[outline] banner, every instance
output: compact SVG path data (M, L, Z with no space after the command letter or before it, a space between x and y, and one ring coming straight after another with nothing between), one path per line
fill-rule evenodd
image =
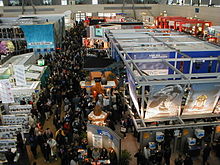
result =
M166 85L168 86L160 85L154 85L156 86L151 86L149 95L149 99L147 109L145 113L145 119L146 119L154 117L160 117L167 116L165 117L172 116L176 116L179 114L181 106L181 103L183 95L183 87L180 85Z
M9 81L9 79L2 79L4 80L0 80L0 97L2 101L2 103L14 103L14 98L13 94L11 90L11 85Z
M149 75L167 75L169 71L169 69L167 65L161 62L139 62L141 63L136 63L139 68L144 72ZM165 59L170 57L172 52L158 52L153 53L145 52L137 52L133 53L129 53L129 56L133 59Z
M16 85L19 86L24 86L28 83L26 83L25 68L24 65L13 65L14 74L16 82Z
M183 111L183 115L190 115L197 114L212 113L214 109L214 108L217 103L219 97L220 91L219 93L220 85L219 83L204 83L202 84L192 84L190 92L188 97L186 103L185 107Z
M27 48L34 48L38 49L47 48L55 48L55 43L54 25L52 24L44 24L40 25L20 25L20 26L24 33L25 38L27 42Z

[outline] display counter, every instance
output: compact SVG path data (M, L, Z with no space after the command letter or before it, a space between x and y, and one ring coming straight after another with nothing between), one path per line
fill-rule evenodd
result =
M22 132L24 133L28 133L30 128L29 125L29 119L27 114L13 114L9 115L2 115L1 121L2 119L2 124L7 125L22 125Z
M31 101L35 101L37 98L40 91L40 81L36 81L32 82L27 82L27 85L23 87L18 87L14 85L13 84L11 89L15 99L15 103L20 103L21 100L25 99L26 102ZM34 99L33 97L34 95Z
M95 161L94 158L90 157L89 158L88 151L87 149L78 149L78 156L79 162L83 162L84 161L89 162L93 165L93 164L96 165L106 164L110 164L110 159L106 158L108 159L99 159ZM92 148L91 150L93 150ZM101 153L100 154L101 156Z
M24 105L20 105L12 104L14 105L10 105L9 108L9 114L29 114L31 112L32 106L31 104Z
M5 156L5 151L0 151L0 165L7 164L7 160ZM14 161L15 163L18 162L18 161L20 157L20 153L18 152L17 152L16 148L11 148L12 152L15 154Z

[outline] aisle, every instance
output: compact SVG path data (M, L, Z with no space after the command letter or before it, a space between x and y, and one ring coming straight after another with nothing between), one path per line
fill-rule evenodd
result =
M131 153L132 157L132 160L131 160L129 165L136 165L137 163L135 156L134 158L135 153L137 153L139 146L139 145L136 138L133 135L133 133L127 133L126 136L127 137L121 140L122 150L126 149L127 150Z
M34 161L35 163L36 161L37 165L51 164L49 165L61 165L61 161L59 157L58 156L58 160L55 161L55 160L50 163L46 163L44 160L44 158L42 152L40 151L40 147L38 144L37 151L37 155L38 153L37 159L34 159L33 155L32 154L30 149L30 145L26 145L28 155L30 163L30 165L32 165ZM53 135L55 135L56 129L54 125L53 126L53 121L54 113L50 118L50 119L45 121L44 125L43 129L44 127L44 131L46 128L50 128L50 129L53 133ZM62 105L61 118L63 118L64 114L63 110L63 106Z

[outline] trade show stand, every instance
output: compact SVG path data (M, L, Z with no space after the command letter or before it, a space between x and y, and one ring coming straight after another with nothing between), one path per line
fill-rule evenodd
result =
M120 158L121 146L121 138L113 131L109 128L90 124L87 124L87 132L88 144L94 148L99 148L99 151L104 148L108 150L110 157L106 157L103 161L101 155L98 160L100 160L97 162L108 164L110 163L110 160L113 161L111 157L111 156L114 152L116 155L114 156L116 156L114 161L118 162Z
M166 29L129 29L125 30L112 30L107 34L112 46L113 58L122 60L126 67L129 92L128 102L131 116L133 120L136 131L139 132L141 149L149 145L149 142L154 142L157 146L172 143L174 147L173 151L180 151L184 153L190 152L192 156L196 156L203 148L205 143L213 141L212 135L216 132L211 130L220 124L220 117L218 105L220 80L219 56L220 48L215 45L196 39L181 33ZM136 115L132 112L131 107L135 107L136 111Z

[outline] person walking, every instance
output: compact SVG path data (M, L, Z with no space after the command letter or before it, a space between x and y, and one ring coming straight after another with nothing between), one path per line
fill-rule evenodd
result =
M137 159L137 165L144 165L144 160L145 160L144 156L141 152L141 149L137 150L139 151L133 156Z
M37 158L37 143L38 145L37 141L37 137L35 135L31 135L29 141L30 139L30 143L31 151L35 159Z
M170 165L171 151L171 150L170 146L166 146L165 148L164 157L165 163L166 165Z
M205 144L205 147L203 151L203 165L205 165L207 162L210 155L211 149L211 147L207 144Z
M57 151L57 143L55 139L51 138L50 137L47 141L47 144L49 144L51 151L51 155L54 159L55 158L56 161L57 159L57 155L56 157Z
M190 155L187 154L185 160L184 161L184 165L193 165L193 161Z
M122 119L121 122L121 132L124 136L124 139L126 137L127 127L127 123L125 119Z
M175 164L176 165L183 165L183 161L184 162L181 154L179 154L177 158L176 158L174 162Z
M43 148L43 153L45 160L45 162L48 162L49 164L51 152L51 149L48 143L44 143Z

